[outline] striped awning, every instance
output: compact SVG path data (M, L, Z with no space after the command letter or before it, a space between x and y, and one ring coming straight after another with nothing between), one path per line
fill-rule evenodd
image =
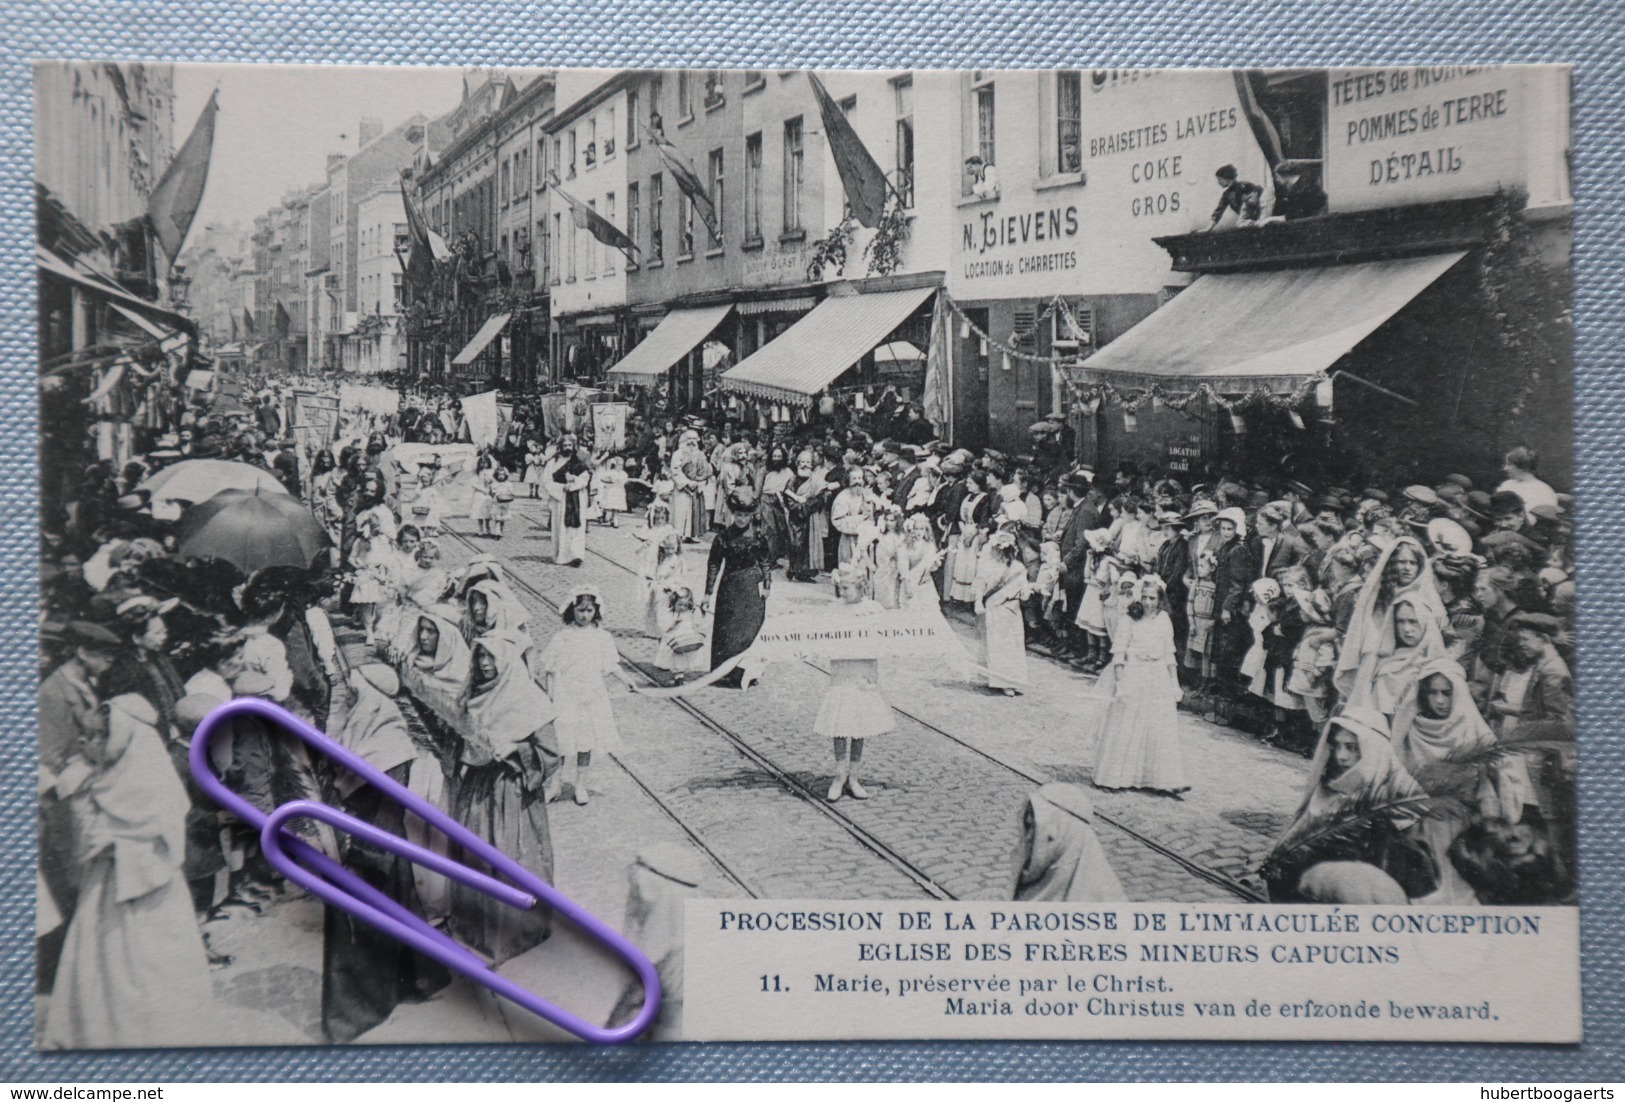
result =
M507 313L499 313L488 318L474 336L452 360L452 365L466 365L472 363L509 322L511 315Z
M1290 391L1306 377L1323 373L1465 256L1459 251L1429 256L1289 270L1204 275L1155 312L1082 363L1076 371L1086 379L1145 383L1175 379L1213 385Z
M722 389L775 401L806 405L822 390L881 343L937 290L933 287L829 297L775 339L718 378Z
M648 386L663 378L670 367L700 344L726 317L733 308L730 303L712 306L672 310L647 337L611 368L607 374L608 381Z

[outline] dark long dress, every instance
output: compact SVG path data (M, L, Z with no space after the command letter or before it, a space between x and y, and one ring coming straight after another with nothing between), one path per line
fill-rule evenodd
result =
M455 791L454 815L458 822L545 881L553 882L553 852L543 787L548 773L559 766L558 755L537 749L535 739L526 739L510 757L484 765L465 768ZM455 882L452 886L451 932L466 944L490 956L499 965L542 943L550 935L552 911L544 906L521 911ZM464 853L461 860L483 871L486 867L474 856Z
M330 1042L349 1042L386 1020L401 1001L422 1000L449 984L450 973L443 965L414 951L396 939L334 907L326 907L324 919L322 1017L324 1034ZM413 912L421 915L411 864L400 857L345 839L345 866ZM366 784L343 802L343 810L357 818L396 835L405 836L404 807ZM405 786L412 765L407 763L387 771L387 776Z
M764 591L769 581L772 560L769 543L755 522L744 527L734 526L718 534L712 544L707 567L706 592L716 591L710 665L713 670L745 650L753 643L765 620L766 602ZM736 671L716 684L738 688L742 676Z

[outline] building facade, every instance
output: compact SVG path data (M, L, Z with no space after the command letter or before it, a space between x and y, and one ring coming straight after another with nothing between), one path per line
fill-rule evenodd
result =
M628 341L627 261L620 251L602 243L578 222L567 203L555 196L549 200L549 237L555 256L550 268L552 381L592 386L621 357ZM578 202L619 228L623 222L627 194L629 153L621 133L628 117L627 90L638 80L635 72L609 73L591 70L559 72L555 110L543 126L548 144L545 176Z
M356 211L356 241L357 321L345 339L341 363L342 370L367 375L404 368L405 343L400 324L404 287L403 257L410 242L400 184L387 182L359 201Z
M447 256L436 258L432 281L406 288L407 365L410 373L422 378L498 380L507 388L520 388L547 374L547 284L537 280L536 226L546 224L545 176L537 164L547 148L539 126L551 115L554 103L552 74L483 72L466 79L463 100L456 109L424 127L423 148L411 177L412 198L430 228L444 240Z
M719 400L737 409L744 399L729 390L723 374L782 335L831 293L941 285L948 254L947 207L951 151L913 141L917 124L933 133L951 113L951 84L944 74L849 72L823 74L825 87L889 182L888 208L898 212L890 249L873 252L882 233L848 218L846 199L808 74L802 71L711 70L644 73L628 91L626 230L640 250L627 278L636 345L681 310L725 307L714 328L661 373L626 376L628 381L659 385L673 411L700 410ZM845 387L871 390L886 382L900 383L902 392L917 399L924 360L878 366L866 352L850 375L841 367ZM923 299L894 336L919 350L929 341L930 303ZM720 221L715 235L677 181L681 171L701 181ZM798 405L812 396L794 394Z

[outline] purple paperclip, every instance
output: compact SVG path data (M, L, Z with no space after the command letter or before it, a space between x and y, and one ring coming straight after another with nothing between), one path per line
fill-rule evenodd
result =
M634 1039L651 1025L661 1006L661 989L657 971L645 955L620 933L454 819L281 707L259 698L239 698L214 708L197 727L189 752L190 770L202 789L225 808L259 831L265 857L286 876L329 904L373 926L578 1037L597 1044L622 1044ZM544 902L612 951L637 974L644 988L644 1005L629 1023L613 1029L597 1026L561 1008L491 970L483 959L314 847L282 828L289 820L311 817L522 910ZM251 717L293 735L369 783L486 864L510 884L435 853L327 805L307 800L290 801L266 815L227 787L210 766L207 746L223 725L238 717Z

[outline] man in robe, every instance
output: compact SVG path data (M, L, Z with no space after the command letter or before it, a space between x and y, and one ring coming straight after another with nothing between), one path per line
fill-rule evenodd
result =
M587 509L591 467L578 445L576 435L567 433L545 468L544 483L554 502L552 513L552 531L555 563L576 567L582 566L586 545Z

